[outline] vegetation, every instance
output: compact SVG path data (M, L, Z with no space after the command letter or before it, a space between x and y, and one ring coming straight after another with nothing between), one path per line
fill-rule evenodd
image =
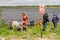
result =
M34 8L38 8L40 6L0 6L0 8L31 8L29 7ZM60 8L60 5L45 5L46 8Z
M41 38L40 26L39 25L31 26L27 28L27 31L14 31L14 30L9 30L9 25L4 22L2 23L2 26L0 26L0 36L3 37L7 39L10 40L10 38L15 38L15 39L19 39L20 38L20 39L33 40L35 39ZM43 31L43 38L51 39L51 37L53 37L52 39L54 38L54 40L60 40L60 24L59 23L56 30L53 30L53 24L52 23L49 23L47 24L46 31L45 32ZM7 37L7 38L6 37Z

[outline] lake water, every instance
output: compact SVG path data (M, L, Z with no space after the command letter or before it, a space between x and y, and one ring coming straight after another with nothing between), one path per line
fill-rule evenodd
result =
M38 7L36 8L32 8L28 7L30 8L4 8L0 9L2 10L2 18L3 18L8 22L12 21L13 20L18 20L16 21L22 20L22 16L21 13L24 12L29 16L29 21L33 20L36 21L34 22L39 21L40 17L39 8ZM57 13L60 19L60 8L46 8L46 9L48 12L49 17L50 21L51 21L53 14L53 12L57 12Z

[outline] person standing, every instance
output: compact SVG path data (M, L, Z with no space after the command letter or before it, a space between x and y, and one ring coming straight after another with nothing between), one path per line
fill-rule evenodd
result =
M27 30L26 29L28 22L28 16L24 13L22 13L22 17L23 23L23 30Z
M57 28L57 24L59 20L57 13L54 13L53 16L52 20L54 27L55 30Z
M47 30L46 29L47 22L49 22L48 16L48 12L46 11L43 16L43 31Z

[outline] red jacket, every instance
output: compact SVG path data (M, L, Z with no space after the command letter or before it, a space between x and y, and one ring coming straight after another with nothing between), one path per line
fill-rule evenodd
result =
M26 15L24 16L23 17L23 23L26 24L28 23L28 16Z

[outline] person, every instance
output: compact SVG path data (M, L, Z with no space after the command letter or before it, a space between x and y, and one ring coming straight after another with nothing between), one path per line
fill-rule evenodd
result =
M57 27L57 24L59 20L57 13L54 13L53 16L52 20L54 27L54 31Z
M46 11L43 15L43 31L47 30L46 29L47 22L49 22L48 16L48 12Z
M13 29L12 24L12 22L9 22L9 29L12 30Z
M23 23L23 30L26 30L27 25L28 21L28 16L24 13L22 13L22 17Z

